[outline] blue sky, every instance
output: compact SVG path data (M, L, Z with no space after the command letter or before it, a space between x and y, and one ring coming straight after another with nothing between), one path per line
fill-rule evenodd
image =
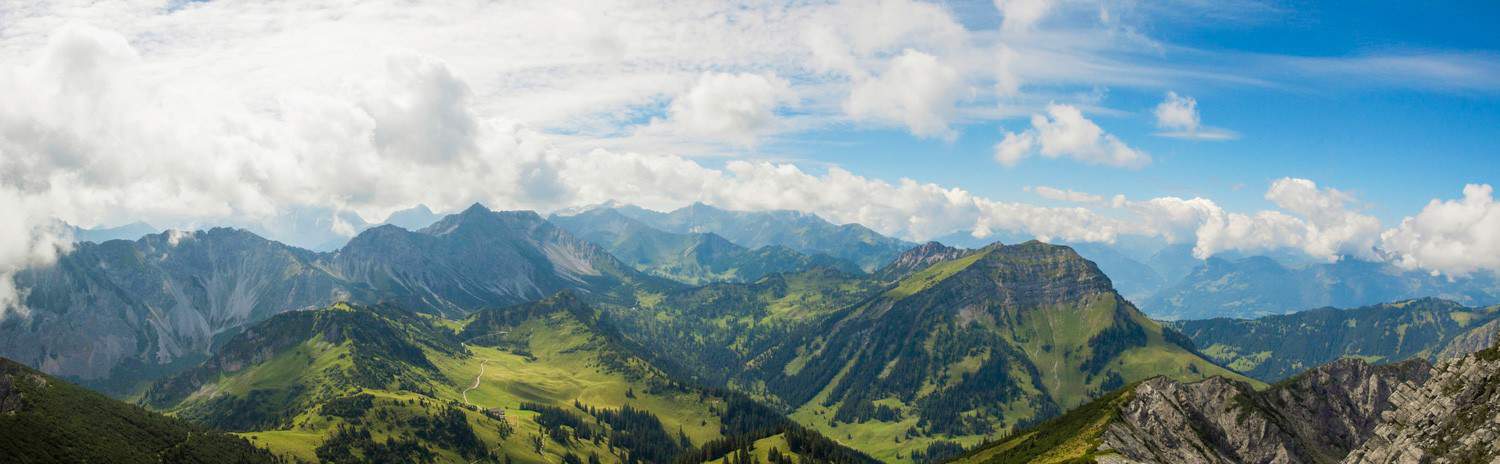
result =
M1100 104L1125 114L1094 119L1101 127L1153 155L1155 162L1135 172L1056 160L1036 160L1011 168L996 168L990 153L1002 130L1024 129L1025 117L965 124L954 142L915 137L900 129L832 130L803 134L763 149L842 166L880 178L910 177L925 182L955 185L998 199L1037 201L1023 186L1046 185L1108 195L1210 197L1235 210L1271 208L1264 196L1266 185L1281 177L1307 178L1357 194L1371 214L1393 224L1433 199L1451 197L1467 183L1493 183L1500 175L1500 86L1477 90L1451 90L1438 83L1411 82L1396 84L1289 79L1269 85L1226 85L1210 82L1155 88L1110 87ZM1221 54L1263 54L1314 57L1345 57L1384 52L1493 54L1500 60L1500 35L1493 32L1500 20L1500 3L1466 2L1413 6L1408 2L1373 2L1360 8L1334 7L1323 2L1286 2L1232 21L1195 22L1176 20L1147 23L1150 35L1174 45ZM1195 97L1204 122L1239 132L1238 140L1208 142L1157 137L1151 110L1169 89ZM995 24L1001 17L987 2L956 2L950 6L971 28Z
M498 209L552 212L612 201L665 210L699 202L736 210L796 209L914 241L961 231L1010 234L1056 241L1113 243L1125 238L1192 244L1200 257L1221 253L1300 252L1317 261L1352 256L1453 276L1500 269L1500 203L1494 199L1500 119L1500 6L1492 2L1363 2L1356 7L1318 2L1166 0L872 0L681 2L650 0L524 2L368 0L311 4L299 1L98 3L85 0L24 0L0 5L0 130L0 216L19 218L0 231L0 276L66 251L55 219L86 227L143 221L168 228L247 227L292 244L336 243L399 210L422 204L442 213L480 202Z

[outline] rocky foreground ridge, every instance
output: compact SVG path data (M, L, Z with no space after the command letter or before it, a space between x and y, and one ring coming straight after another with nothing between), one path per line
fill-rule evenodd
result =
M1389 397L1394 409L1384 414L1384 420L1374 431L1374 436L1351 454L1344 462L1351 464L1416 463L1500 463L1500 345L1463 357L1441 362L1433 369L1430 380L1424 383L1402 385Z
M1139 382L1025 432L967 453L957 461L969 463L1212 463L1299 464L1304 463L1397 464L1500 463L1500 344L1432 366L1422 359L1376 366L1351 357L1333 362L1259 391L1244 383L1217 377L1190 384L1157 377Z
M1105 429L1099 449L1117 455L1101 457L1100 462L1245 463L1335 463L1370 437L1380 422L1381 414L1393 408L1390 398L1405 383L1425 381L1430 366L1422 360L1375 367L1355 359L1345 359L1316 369L1264 391L1255 391L1245 383L1216 378L1194 383L1180 383L1157 377L1137 385L1130 393L1131 399L1119 407L1117 419Z

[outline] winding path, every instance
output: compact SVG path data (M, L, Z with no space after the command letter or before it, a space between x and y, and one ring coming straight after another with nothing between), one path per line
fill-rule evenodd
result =
M463 400L466 405L472 405L467 397L468 392L479 387L483 376L487 367L486 363L490 362L489 358L481 361L481 369L474 381L473 385L463 390L461 393Z

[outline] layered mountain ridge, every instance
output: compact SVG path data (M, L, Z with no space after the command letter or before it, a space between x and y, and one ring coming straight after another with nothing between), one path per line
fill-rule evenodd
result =
M638 290L664 290L681 284L639 273L594 244L579 239L530 212L494 212L477 205L416 232L385 225L367 230L337 252L317 253L266 240L246 231L222 228L193 232L170 231L131 241L116 240L98 244L84 243L52 265L18 272L16 282L25 291L30 317L0 323L0 352L52 373L80 379L111 378L110 389L123 393L155 373L204 358L215 339L281 312L322 306L336 301L391 302L414 311L451 315L534 300L564 289L577 289L595 298L629 305Z

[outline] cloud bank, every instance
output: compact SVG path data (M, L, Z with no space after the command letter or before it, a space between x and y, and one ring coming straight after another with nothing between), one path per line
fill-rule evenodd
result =
M950 185L870 178L840 167L810 170L792 163L736 159L708 161L680 155L684 143L747 147L782 133L845 125L901 128L919 137L952 138L961 119L993 117L997 96L1023 98L1032 82L1156 86L1175 70L1106 58L1134 43L1096 35L1041 33L1050 10L1045 2L999 2L1004 23L992 34L966 30L941 6L901 0L733 7L710 5L597 5L587 2L498 7L487 2L326 4L320 11L300 2L182 4L166 10L154 5L55 2L0 10L8 25L0 36L0 178L0 312L23 313L22 297L9 277L25 267L46 265L68 251L70 240L55 219L85 226L144 221L177 227L220 225L273 227L297 211L317 215L337 234L353 232L349 217L378 218L419 203L448 212L479 200L495 208L547 210L614 200L662 210L700 201L731 209L796 209L917 241L959 230L1016 231L1051 240L1109 242L1128 234L1195 244L1198 254L1293 247L1325 260L1350 255L1390 260L1406 268L1458 275L1497 269L1497 213L1490 185L1468 185L1459 200L1437 200L1390 230L1359 211L1352 195L1298 178L1274 181L1265 195L1275 210L1228 212L1210 199L1165 197L1139 200L1036 188L1037 195L1078 205L1044 206L986 198ZM995 158L1008 166L1036 157L1129 168L1145 168L1152 159L1086 117L1078 104L1055 102L1016 110L1031 115L1028 128L996 136ZM1195 101L1169 93L1167 122L1180 130L1199 128Z

